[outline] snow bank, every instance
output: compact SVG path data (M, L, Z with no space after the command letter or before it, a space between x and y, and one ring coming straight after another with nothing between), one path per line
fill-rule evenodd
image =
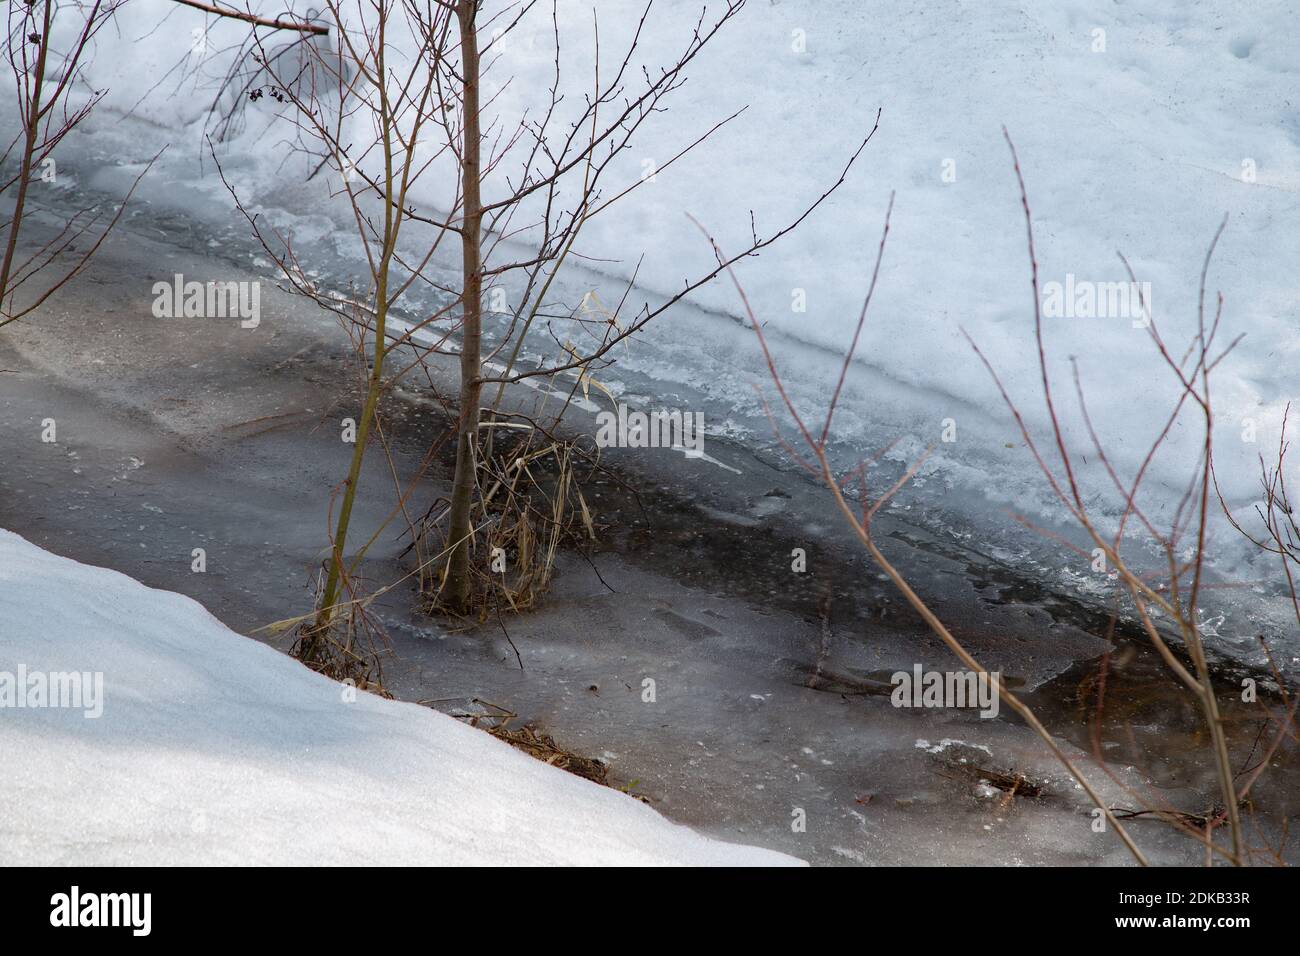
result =
M1030 326L1031 302L1019 200L1000 126L1015 135L1034 205L1043 283L1113 283L1126 279L1115 251L1123 250L1151 291L1154 315L1168 340L1185 344L1195 322L1196 282L1204 252L1222 215L1231 216L1209 284L1227 295L1225 338L1244 331L1248 338L1216 372L1222 486L1232 505L1247 510L1256 495L1256 453L1275 442L1297 355L1300 239L1291 225L1300 209L1300 128L1291 101L1296 24L1287 2L1269 0L1241 9L1176 0L1102 6L1078 0L1052 4L774 0L749 4L689 68L689 81L610 166L607 193L634 182L740 106L749 109L700 148L588 224L577 250L601 260L603 299L617 301L621 281L638 264L643 289L672 292L709 262L709 251L684 213L696 215L733 251L749 238L753 208L760 234L786 223L829 185L882 106L883 126L848 183L802 229L739 270L752 303L771 329L837 357L849 341L889 192L898 191L890 243L859 363L902 384L899 394L874 393L840 419L843 438L865 437L872 420L905 421L919 446L930 443L953 416L964 438L947 456L1015 496L1042 487L1026 454L1009 463L1001 450L1014 430L991 382L957 330L965 326L1003 375L1036 429L1045 427ZM89 128L103 138L126 109L176 147L166 162L194 164L215 79L225 74L245 26L159 0L136 0L101 37L87 75L110 95ZM1093 418L1122 474L1134 474L1176 391L1143 331L1124 315L1049 319L1046 337L1067 394L1070 355L1078 356ZM226 156L240 191L303 243L331 227L319 211L274 209L282 183L301 181L281 130L265 125L278 106L263 100ZM544 102L555 55L549 4L542 4L495 46L487 84L494 116L506 130ZM673 62L705 4L699 0L659 0L628 72ZM585 0L559 0L559 25L568 108L577 109L592 74L592 5ZM747 380L718 399L752 407L748 381L765 377L751 351L720 334L713 354L664 375L712 384L707 359L743 364ZM1147 484L1179 495L1200 447L1194 428L1175 429ZM605 61L629 42L640 4L597 3ZM714 313L739 314L735 291L721 281L692 294L692 301ZM415 191L428 207L446 207L455 177L434 168ZM824 400L826 368L798 367L808 406ZM117 145L135 161L147 154L138 124ZM517 172L507 160L485 192L490 201ZM1067 415L1073 447L1091 451L1078 415ZM229 205L223 189L208 181L208 200ZM183 173L173 187L197 200ZM269 35L271 48L290 42L286 35ZM155 179L181 172L165 165Z
M341 685L317 675L276 651L232 632L188 597L148 588L123 575L56 556L0 529L0 682L24 668L28 676L61 672L103 673L102 716L84 716L94 707L0 707L0 864L176 864L771 865L797 862L775 852L712 841L669 822L638 801L545 765L472 728L426 708L360 693L346 703Z
M1179 355L1196 329L1198 272L1220 219L1230 217L1208 279L1208 301L1221 289L1226 299L1221 346L1241 332L1247 337L1215 374L1219 482L1244 520L1258 496L1258 452L1276 447L1283 408L1293 398L1300 350L1300 238L1293 226L1300 209L1300 125L1294 105L1296 28L1293 4L1273 0L1244 7L1166 0L1133 4L843 0L778 0L748 5L689 70L689 81L622 157L612 180L634 181L733 110L750 107L711 141L587 225L578 251L639 267L638 282L661 293L675 291L707 261L707 250L686 212L708 225L726 250L745 248L754 212L760 236L788 222L832 182L882 106L883 124L844 187L799 231L737 270L756 313L770 328L822 352L821 360L798 361L783 347L784 367L810 413L828 400L827 374L851 340L891 190L896 192L891 235L855 375L891 378L906 389L871 388L854 394L838 435L876 445L903 435L900 460L941 438L945 418L955 421L957 442L942 445L933 470L950 477L971 468L982 491L1031 509L1046 490L990 378L958 330L966 329L998 369L1038 436L1048 428L1033 340L1033 303L1022 213L1003 124L1016 141L1033 208L1041 283L1107 295L1128 277L1116 251L1124 252L1144 284L1160 331ZM1070 357L1077 357L1092 419L1120 473L1131 480L1174 405L1179 384L1159 359L1134 301L1128 310L1099 307L1047 318L1045 333L1072 451L1097 460L1072 391ZM534 106L551 67L550 20L540 16L510 41L495 71L515 78L497 102L504 117ZM1164 519L1194 470L1203 439L1192 419L1172 432L1149 473L1144 509ZM660 2L640 62L670 62L703 4L696 0ZM562 4L562 38L571 82L590 75L591 19L587 3ZM619 50L634 25L626 4L598 4L602 47ZM693 302L726 315L740 314L737 292L724 280L693 293ZM751 345L725 357L746 364L752 381L769 384ZM1121 504L1102 469L1086 469L1089 490ZM754 411L748 382L737 382L731 400ZM698 338L679 326L672 335L697 347ZM892 436L872 433L881 421L891 421Z

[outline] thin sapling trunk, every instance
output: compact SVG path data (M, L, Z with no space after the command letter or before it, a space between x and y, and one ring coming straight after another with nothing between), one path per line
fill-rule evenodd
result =
M449 514L449 556L444 591L446 604L454 610L465 611L470 597L470 568L471 510L477 475L477 440L481 387L481 295L482 277L480 168L479 61L476 27L477 0L458 0L456 11L461 37L464 115L461 166L463 199L462 250L462 309L463 313L457 454Z

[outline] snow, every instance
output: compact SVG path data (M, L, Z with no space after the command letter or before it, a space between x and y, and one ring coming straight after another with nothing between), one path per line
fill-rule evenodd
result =
M1300 132L1293 97L1296 30L1290 4L1264 3L1242 12L1181 0L1136 4L786 2L749 6L701 58L663 123L652 125L625 158L623 177L635 178L644 159L671 155L700 130L744 104L750 109L696 153L591 223L582 250L632 263L647 250L638 278L645 287L669 293L704 263L702 242L684 212L707 224L728 251L744 248L754 209L760 234L788 221L829 184L883 106L882 126L846 185L796 234L738 270L758 318L791 339L826 351L809 357L778 353L803 409L815 415L827 399L827 370L850 342L890 193L897 192L888 251L858 356L859 383L869 372L893 382L854 392L839 434L877 446L903 434L900 460L939 438L944 419L955 421L958 441L941 447L930 473L973 484L989 497L1043 513L1046 489L987 373L959 332L967 330L999 371L1039 437L1048 429L1032 335L1032 296L1020 199L1002 126L1015 138L1034 210L1042 283L1125 281L1121 250L1150 289L1155 322L1180 353L1195 328L1198 274L1216 227L1230 216L1208 283L1227 297L1222 345L1242 331L1247 338L1215 374L1219 479L1228 502L1246 515L1257 496L1257 453L1276 445L1283 407L1293 396L1300 295L1300 239L1291 226L1300 205ZM1069 358L1077 356L1092 419L1121 475L1133 476L1177 397L1177 382L1131 317L1049 318L1045 332L1071 449L1097 461L1074 399ZM1188 414L1152 466L1143 505L1164 520L1194 470L1201 443L1197 422ZM547 67L526 36L516 37L508 70L519 77L501 111L518 113ZM673 32L700 4L684 0L662 6L646 61L667 57ZM692 295L705 308L738 315L735 289L720 281ZM1086 492L1106 494L1112 513L1120 503L1101 468L1083 469ZM600 24L602 40L614 49L627 25L610 16ZM582 17L572 16L566 51L584 50ZM767 384L750 346L749 378ZM746 405L747 383L737 382L733 400ZM798 291L807 295L808 312L792 310ZM680 327L672 334L698 349L698 340ZM796 30L806 33L806 52L795 52ZM580 77L588 62L575 52L574 67ZM871 426L897 421L893 436ZM1225 530L1220 546L1240 544Z
M738 107L749 109L703 146L588 224L581 245L622 278L647 250L639 275L642 288L669 292L708 262L708 250L683 213L690 212L716 232L724 249L738 250L749 235L751 207L762 232L789 220L830 183L883 106L883 126L848 183L803 230L740 271L757 313L793 338L840 353L848 342L890 190L897 191L893 234L861 356L938 398L974 408L996 405L990 381L956 331L964 325L1015 385L1032 385L1027 259L1015 185L1000 128L1005 122L1017 140L1038 224L1043 281L1121 281L1120 249L1152 288L1157 322L1186 334L1193 312L1200 261L1221 216L1233 214L1212 283L1228 295L1230 328L1259 340L1222 372L1218 397L1226 429L1248 414L1276 425L1293 338L1300 238L1287 225L1296 208L1299 124L1289 100L1293 28L1285 2L1255 4L1246 18L1213 5L1164 0L1140 5L969 3L786 2L749 5L691 67L689 81L610 170L610 183L632 183ZM159 0L138 0L119 14L115 42L131 47L127 58L106 38L89 72L93 85L109 87L113 102L172 131L166 138L194 147L183 127L202 123L209 102L175 77L159 85L203 16ZM1170 395L1166 376L1154 373L1145 333L1123 319L1061 319L1048 331L1055 355L1080 355L1086 379L1105 378L1094 408L1102 434L1142 436L1154 425L1132 414L1132 401ZM552 70L549 5L543 4L495 48L493 117L505 123L538 106ZM659 2L635 64L664 64L681 47L702 5L696 0ZM575 84L592 75L590 4L564 0L559 5L565 75ZM205 52L189 54L204 78L220 74L242 24L216 21ZM599 4L603 48L623 49L635 21L629 4ZM285 143L255 122L236 152L251 148L282 164ZM737 313L735 291L722 281L692 295L704 307ZM447 206L446 170L435 166L416 194L433 207ZM809 312L792 312L795 289L807 291ZM512 168L503 162L487 197L500 190ZM299 230L327 228L320 220L302 216ZM1105 30L1105 51L1094 51L1096 30ZM1253 163L1255 182L1242 178L1246 161ZM1125 441L1130 458L1146 450ZM956 181L943 181L949 159Z
M124 575L56 556L0 529L0 672L103 674L102 714L94 718L78 707L0 708L0 759L6 768L0 799L0 865L390 864L551 865L773 865L799 862L778 853L711 840L667 821L641 802L546 765L458 721L419 705L391 701L327 680L265 645L231 632L194 601L174 593L151 589Z

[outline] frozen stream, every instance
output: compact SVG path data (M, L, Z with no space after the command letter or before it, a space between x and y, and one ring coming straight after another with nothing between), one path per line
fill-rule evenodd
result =
M932 550L958 554L1029 584L1032 591L1056 595L1105 613L1116 604L1121 588L1091 567L1091 559L1061 546L1061 537L1090 552L1091 544L1057 509L1045 511L1046 481L1030 481L1031 492L1007 499L1034 471L1030 454L1003 415L968 405L952 395L919 386L871 360L853 364L837 416L832 458L845 467L890 448L875 473L876 488L884 487L941 435L944 420L957 422L955 443L939 442L924 468L891 505L888 513L932 538ZM711 449L737 447L768 471L801 477L776 438L754 386L776 401L753 335L728 313L708 311L685 301L614 356L615 363L594 376L610 392L633 407L678 409L702 412ZM138 202L126 219L139 234L215 262L207 271L213 279L231 279L230 269L261 278L265 286L280 280L214 171L213 162L192 148L170 150L141 185ZM1275 567L1260 559L1241 560L1246 544L1218 518L1210 535L1215 554L1225 554L1229 575L1212 560L1202 608L1207 637L1218 653L1255 667L1267 666L1257 637L1267 636L1276 662L1288 675L1300 674L1300 635ZM265 161L233 150L219 153L226 175L258 220L292 238L299 259L321 286L347 295L364 274L345 204L325 202L324 183L264 178ZM60 168L59 184L43 188L36 198L50 209L66 212L124 191L159 132L138 117L122 116L117 127L80 135ZM773 327L767 332L796 406L814 411L826 401L840 358L836 352L798 341ZM573 307L593 288L607 304L622 285L615 276L577 269L559 282L552 294L558 312ZM755 494L755 475L718 467L693 471L692 490L703 481L725 499ZM1158 574L1165 556L1136 540L1126 552L1135 568ZM536 329L524 349L524 360L542 361L556 350L552 336ZM417 289L405 304L407 318L414 322L440 304L434 293ZM144 287L181 269L154 268L137 281ZM1011 507L1033 519L1044 533L1030 532L1010 516ZM425 234L408 231L408 255L418 256ZM1173 513L1164 503L1147 509L1159 525ZM634 467L677 469L652 457ZM496 316L488 340L505 327L505 316ZM609 402L593 387L591 409ZM574 427L595 427L578 409ZM553 337L562 340L571 332L557 322ZM434 276L453 264L434 261ZM820 527L826 516L815 508L810 512Z

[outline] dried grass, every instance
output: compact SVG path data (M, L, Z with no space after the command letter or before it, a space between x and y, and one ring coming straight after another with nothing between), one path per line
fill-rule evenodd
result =
M536 607L549 589L561 545L596 539L594 516L581 490L577 471L584 455L574 442L554 437L532 422L486 422L482 428L498 430L491 459L480 459L478 473L479 494L475 498L470 542L473 601L478 624L503 609L517 614ZM422 589L428 597L427 608L431 613L450 613L442 601L447 565L443 564L422 580ZM446 511L430 522L427 515L420 531L423 550L449 550L452 546L441 524Z

